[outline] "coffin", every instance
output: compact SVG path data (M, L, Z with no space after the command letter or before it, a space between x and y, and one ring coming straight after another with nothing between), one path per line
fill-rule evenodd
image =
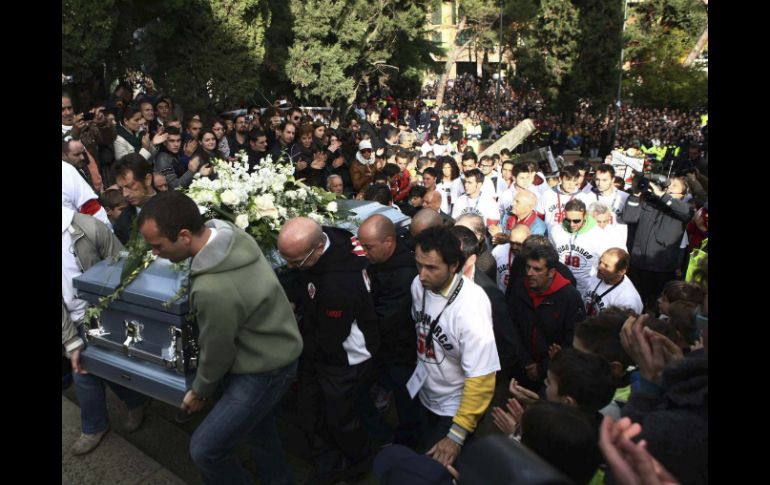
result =
M86 333L87 345L81 356L83 366L88 372L174 406L180 405L195 376L198 356L197 328L193 320L188 318L188 297L185 291L180 291L187 283L188 271L162 258L158 258L135 279L101 314L98 320L87 324ZM119 284L124 261L103 260L72 281L81 299L97 305L99 298L111 295ZM375 202L363 201L342 201L343 205L352 210L360 222L375 213L383 214L392 220L400 233L408 231L410 218L399 211ZM356 224L342 223L340 227L356 232ZM280 268L280 257L276 257L274 267Z

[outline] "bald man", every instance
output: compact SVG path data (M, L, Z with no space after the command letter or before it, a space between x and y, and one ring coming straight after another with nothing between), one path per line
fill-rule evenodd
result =
M379 345L378 323L371 296L369 280L366 270L366 254L356 238L346 230L321 226L310 218L298 217L288 221L280 231L277 242L279 252L289 267L299 270L296 280L286 292L302 317L300 324L304 345L299 367L298 417L311 449L342 452L349 465L340 470L332 463L315 461L312 482L324 483L358 474L358 468L365 467L371 451L368 434L363 427L358 403L371 367L372 358ZM315 444L317 434L324 439ZM328 454L318 453L313 458Z
M511 229L518 224L523 224L529 228L531 234L542 235L546 234L546 225L544 221L538 217L535 208L538 200L536 195L529 190L523 189L518 189L514 197L513 202L509 210L505 210L500 226L501 231L496 234L493 240L495 244L503 244L507 242Z
M492 255L495 259L496 263L496 283L501 292L505 293L509 283L510 273L510 269L515 258L519 256L524 242L530 234L530 228L523 224L518 224L511 229L508 243L496 246L492 251Z
M623 249L615 247L606 250L601 256L597 270L597 277L591 277L587 290L583 295L586 308L587 316L593 316L601 312L610 306L615 306L634 310L637 314L641 314L643 310L643 304L639 293L626 274L630 263L630 255Z
M423 199L423 208L429 208L438 212L442 219L442 222L445 227L452 227L454 224L454 220L452 217L441 210L442 198L441 193L435 190L432 190L427 192Z
M372 296L379 326L381 343L380 350L374 360L376 382L393 392L398 416L398 427L393 438L393 442L410 446L416 446L419 429L419 408L407 392L406 384L415 369L416 345L415 323L411 316L412 297L410 289L417 272L414 254L398 236L394 224L386 216L375 214L366 219L358 229L358 239L365 250L370 264L367 270L371 280Z

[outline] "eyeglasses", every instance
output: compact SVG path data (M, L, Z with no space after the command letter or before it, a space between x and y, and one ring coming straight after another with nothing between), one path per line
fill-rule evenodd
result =
M574 224L578 224L583 222L583 219L573 219L565 218L564 221Z
M287 263L290 267L293 266L297 268L301 268L317 249L319 245L315 245L311 250L298 264L293 263L295 262L290 261L284 257ZM324 246L328 240L328 236L324 232Z
M372 151L372 149L362 149L360 151L363 153L367 153L365 152L371 153Z

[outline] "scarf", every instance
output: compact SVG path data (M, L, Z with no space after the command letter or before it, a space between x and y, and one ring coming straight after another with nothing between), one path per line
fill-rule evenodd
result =
M137 153L141 150L142 146L141 140L127 129L121 124L118 124L116 127L117 134L122 137L132 145L136 153Z

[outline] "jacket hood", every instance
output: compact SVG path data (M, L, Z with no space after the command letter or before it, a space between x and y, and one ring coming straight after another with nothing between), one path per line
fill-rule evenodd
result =
M206 273L216 273L228 271L248 265L253 263L263 256L253 238L241 230L237 229L232 223L218 220L212 220L206 223L207 227L217 229L217 236L208 244L193 258L191 266L191 275Z
M586 214L586 220L582 227L577 231L578 236L579 235L583 234L591 229L596 226L596 221L590 215ZM566 230L565 231L571 234L568 223L567 224L566 220L562 223L562 227Z
M529 288L528 278L524 278L524 285L528 294L532 300L535 308L539 307L545 297L553 294L557 292L567 285L571 284L570 281L565 278L557 271L556 271L550 287L546 291L539 295Z
M363 158L360 151L357 151L355 157L357 161L363 165L373 165L375 161L375 157L373 153L370 160L367 160Z

